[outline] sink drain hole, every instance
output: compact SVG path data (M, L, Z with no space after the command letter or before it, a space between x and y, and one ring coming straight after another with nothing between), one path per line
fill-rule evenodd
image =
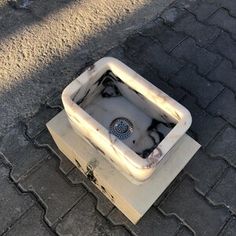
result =
M109 130L111 134L115 135L117 137L121 140L128 139L126 138L130 137L133 131L133 125L128 119L123 117L118 117L120 118L117 118L111 122Z

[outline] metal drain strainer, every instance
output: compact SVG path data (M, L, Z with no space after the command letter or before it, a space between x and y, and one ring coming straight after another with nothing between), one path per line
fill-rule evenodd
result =
M133 131L133 125L128 119L123 117L119 117L112 121L109 128L109 132L117 137L121 140L128 139L126 138L130 137Z

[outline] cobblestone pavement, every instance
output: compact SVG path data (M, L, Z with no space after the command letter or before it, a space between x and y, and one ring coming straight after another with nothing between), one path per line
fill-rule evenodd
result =
M31 119L24 120L13 127L11 131L0 139L0 234L5 235L112 235L158 235L163 236L208 235L232 236L236 234L236 102L235 98L236 86L236 0L199 1L189 0L178 1L172 4L157 18L142 29L128 37L122 44L109 51L106 55L114 56L126 63L154 84L186 106L192 112L193 122L189 134L202 144L201 149L158 200L154 204L137 225L133 225L69 162L57 148L45 127L45 123L62 109L59 93L49 99Z

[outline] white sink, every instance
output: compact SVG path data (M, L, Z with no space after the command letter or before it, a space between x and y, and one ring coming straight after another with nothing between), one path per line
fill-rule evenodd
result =
M134 71L118 60L110 57L106 57L101 59L85 71L65 88L62 94L62 99L64 107L70 122L74 130L78 134L99 152L123 174L132 182L136 184L140 184L146 180L165 163L165 155L187 131L191 124L192 118L188 110L159 89L154 86Z

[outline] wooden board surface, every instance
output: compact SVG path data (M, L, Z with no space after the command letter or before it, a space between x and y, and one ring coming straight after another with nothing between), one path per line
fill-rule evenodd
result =
M201 146L188 135L184 135L176 145L167 154L166 161L163 161L162 168L157 171L144 183L140 185L136 185L132 183L109 163L100 153L86 142L78 135L72 129L68 121L65 111L62 111L46 124L52 136L58 147L83 173L87 172L88 166L89 165L93 167L93 175L95 179L94 183L112 202L132 223L136 224L139 220L157 199L189 161Z

